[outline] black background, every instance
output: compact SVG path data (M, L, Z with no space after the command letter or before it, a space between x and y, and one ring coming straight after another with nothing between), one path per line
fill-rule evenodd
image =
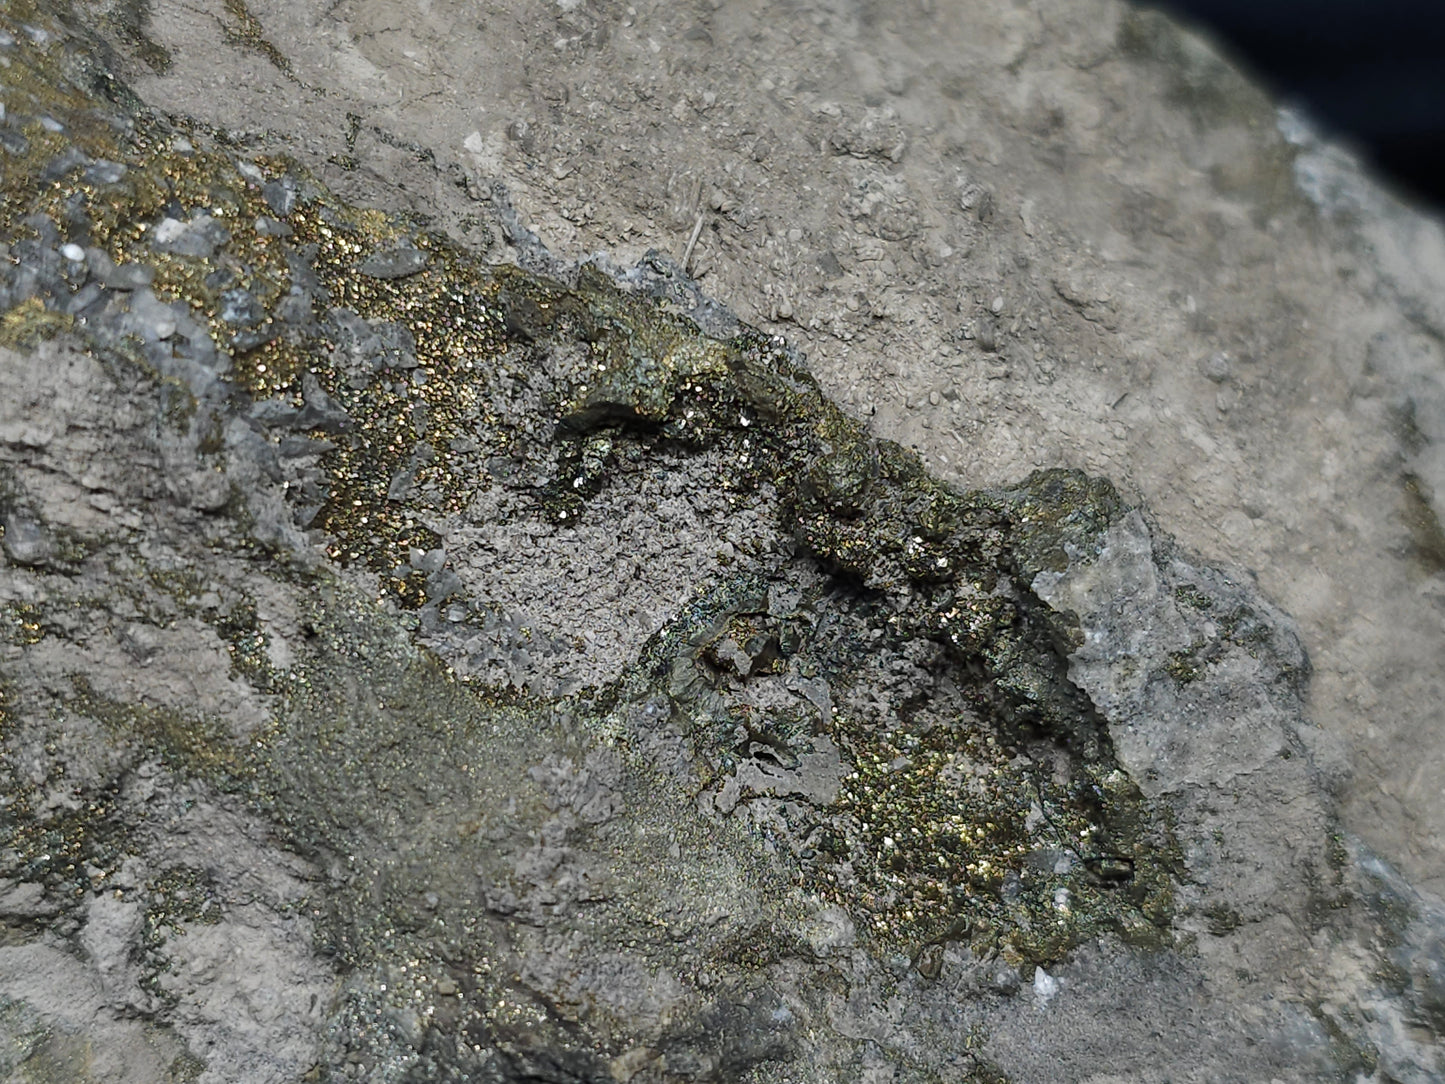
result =
M1153 5L1205 30L1285 104L1301 106L1318 128L1354 147L1398 193L1445 209L1445 0L1171 0Z

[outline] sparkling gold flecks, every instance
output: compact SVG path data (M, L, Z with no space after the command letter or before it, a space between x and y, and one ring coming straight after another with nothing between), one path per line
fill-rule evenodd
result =
M1007 931L1019 921L1005 914L999 900L1006 881L1013 881L1018 915L1054 918L1052 902L1056 878L1050 870L1030 871L1026 860L1042 845L1077 845L1079 833L1090 829L1088 810L1064 788L1041 784L1016 751L980 731L962 733L939 727L924 735L874 733L839 719L835 737L853 759L855 768L844 780L837 807L853 838L832 843L849 862L849 878L843 882L834 863L819 866L819 887L827 897L859 908L874 934L919 944L961 922Z
M5 847L24 880L42 884L53 898L65 903L79 903L92 891L91 877L95 871L103 876L119 867L124 856L120 828L113 823L114 805L104 801L90 802L77 809L64 809L41 818L35 815L35 806L41 804L33 794L21 793L14 796L0 825L0 847Z
M16 167L5 171L1 188L0 218L15 224L17 236L28 232L22 220L38 211L63 228L66 222L86 222L81 241L100 249L117 265L141 264L155 271L151 288L162 301L185 300L205 323L217 350L230 355L235 329L220 319L219 294L237 287L252 293L261 309L270 312L291 286L281 238L255 231L256 218L270 213L258 186L241 177L228 157L216 152L176 149L184 145L143 119L124 147L110 128L95 122L83 99L73 101L53 90L54 82L31 74L23 86L46 91L56 99L34 103L63 119L64 131L56 133L39 124L26 127L30 146ZM185 256L159 251L152 246L152 232L164 217L178 214L186 219L208 213L231 237L214 258ZM267 395L292 383L300 367L297 344L274 339L254 358L238 357L233 379L249 391ZM85 183L78 169L52 181L40 180L46 165L73 147L95 159L115 160L126 168L119 180L106 184ZM0 69L0 89L17 76L19 64ZM34 335L35 320L28 320L19 330L7 325L3 333ZM51 323L66 318L51 312Z
M270 212L257 186L246 183L226 156L197 149L182 153L167 148L133 161L131 169L93 210L93 239L118 265L136 261L154 268L156 276L151 288L162 301L184 300L205 323L218 350L230 354L235 330L221 318L220 295L228 289L245 289L268 314L289 289L290 276L281 239L256 232L254 222ZM150 242L155 225L178 210L185 219L207 213L231 235L214 257L183 256L154 250ZM265 351L249 351L234 359L233 380L248 390L263 395L290 384L300 366L296 345L268 339Z
M39 298L28 298L0 316L0 346L29 349L73 327L75 322L67 315L47 309Z
M200 309L218 349L230 354L233 330L218 320L215 308L221 283L249 290L267 311L289 286L289 277L279 238L255 231L256 216L269 213L258 186L240 175L227 155L189 148L184 131L175 131L144 112L134 115L129 126L112 125L80 88L67 64L67 32L31 4L19 4L0 14L0 24L17 40L0 67L0 91L11 119L24 118L18 129L24 147L8 146L0 187L0 215L16 237L35 232L24 220L39 212L60 228L63 240L100 248L119 266L138 262L155 270L154 291L164 301L183 299ZM151 232L164 215L190 216L209 213L232 237L214 260L163 253L153 248ZM124 166L121 177L106 184L88 179L85 163L98 161ZM241 365L238 382L254 391L245 366ZM78 150L83 156L60 168Z
M336 439L338 446L326 459L332 489L316 522L334 538L328 553L343 564L358 561L386 574L404 564L411 549L436 546L436 535L421 522L424 515L454 513L465 507L485 479L481 454L495 436L477 384L508 348L494 302L498 286L492 275L429 235L409 236L398 221L373 212L356 212L318 203L299 208L289 219L297 244L315 244L315 269L332 302L376 323L393 322L408 330L415 345L415 368L383 370L361 388L353 387L325 363L326 349L318 350L314 375L355 421L357 429ZM428 265L417 273L389 280L366 275L359 266L375 252L405 243L429 255ZM404 604L416 605L425 600L419 575L392 576L391 589ZM404 475L406 499L394 490Z
M0 608L0 639L18 646L29 646L37 643L46 636L40 608L31 603L11 602Z

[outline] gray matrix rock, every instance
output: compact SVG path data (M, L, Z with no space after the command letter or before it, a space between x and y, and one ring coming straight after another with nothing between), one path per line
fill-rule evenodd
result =
M997 486L954 485L830 400L795 349L703 295L686 257L567 262L544 247L497 179L416 159L474 208L456 230L336 189L296 154L137 98L112 39L164 69L141 8L25 8L0 13L0 776L0 1059L6 1080L91 1081L1425 1081L1445 1075L1445 907L1341 826L1342 753L1305 711L1311 668L1295 624L1247 576L1198 561L1107 480L1055 466ZM897 117L874 110L835 120L828 153L897 165L909 144ZM243 3L225 4L228 34L308 94L310 89ZM886 239L909 231L883 189L861 194ZM1003 300L978 334L1003 341ZM1223 387L1233 370L1219 361L1203 377Z

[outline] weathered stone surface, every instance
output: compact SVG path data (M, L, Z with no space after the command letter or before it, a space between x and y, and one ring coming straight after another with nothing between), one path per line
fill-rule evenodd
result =
M1441 906L1339 830L1339 752L1303 711L1310 669L1294 625L1248 580L1193 559L1107 481L1055 468L991 489L954 487L831 402L786 342L738 322L670 260L569 265L545 250L488 178L462 177L483 199L469 228L503 236L496 265L447 234L346 198L296 159L140 104L115 77L116 58L62 11L3 15L6 146L0 346L0 636L0 1016L7 1070L40 1080L685 1080L1428 1079L1441 1073ZM874 169L915 153L897 116L872 109L824 112L830 152ZM852 211L889 245L918 236L916 205L876 177ZM239 3L229 31L288 80L296 70ZM1110 301L1069 280L1056 293L1090 320L1111 321ZM167 63L130 9L112 15L158 68ZM754 212L720 189L707 202L745 227ZM1251 92L1225 80L1214 108L1248 106Z

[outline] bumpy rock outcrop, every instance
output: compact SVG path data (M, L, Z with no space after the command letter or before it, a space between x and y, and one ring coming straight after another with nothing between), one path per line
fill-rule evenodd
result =
M412 221L347 203L290 159L253 153L228 133L148 110L116 80L105 48L71 22L39 9L0 18L4 170L0 431L0 729L0 995L6 1071L51 1080L682 1080L1425 1079L1440 1070L1442 943L1438 908L1338 833L1323 752L1300 706L1309 666L1289 621L1244 578L1200 566L1103 480L1054 469L995 490L952 489L829 402L786 342L741 325L660 255L626 271L557 263L519 223L501 188L467 177L502 242L490 259Z

